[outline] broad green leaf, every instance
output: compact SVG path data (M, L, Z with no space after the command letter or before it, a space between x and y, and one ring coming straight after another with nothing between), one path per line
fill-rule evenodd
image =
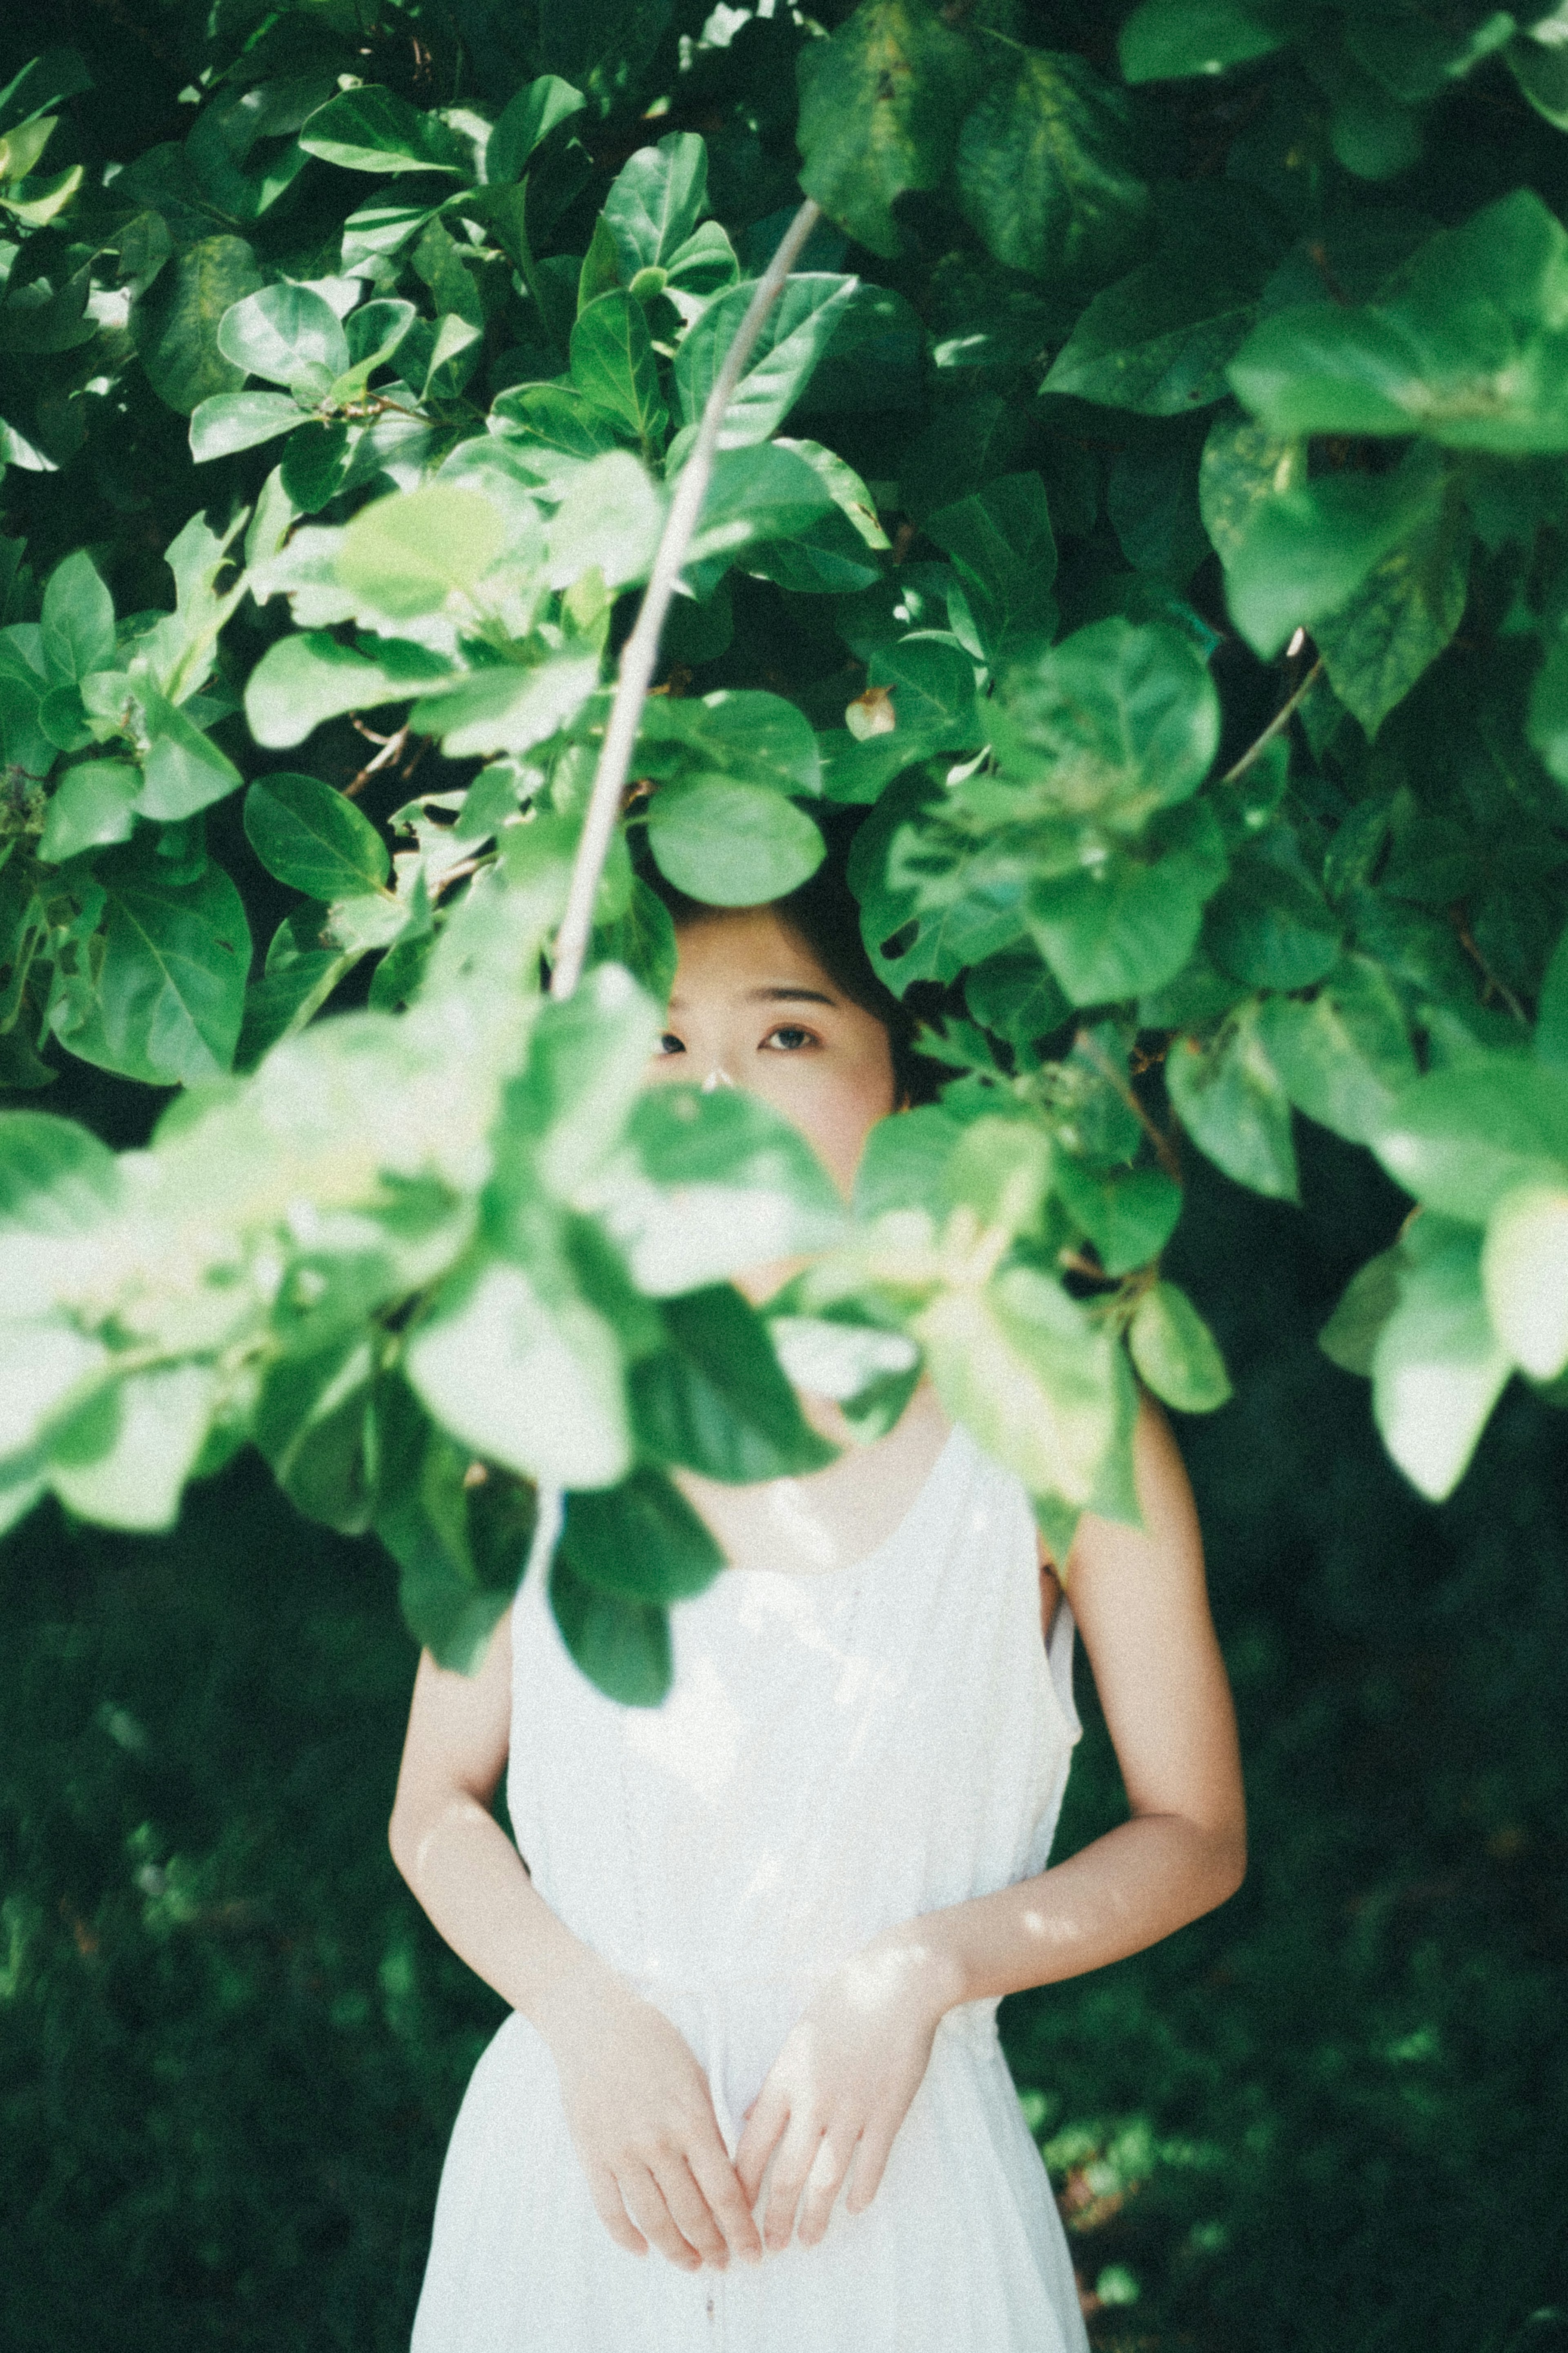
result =
M1379 965L1365 957L1352 955L1336 966L1310 1002L1286 997L1269 997L1259 1014L1259 1035L1268 1057L1296 1108L1352 1142L1365 1143L1386 1125L1395 1094L1417 1074L1400 1000Z
M0 1231L50 1236L90 1229L121 1203L122 1182L119 1160L92 1133L74 1121L35 1111L0 1111Z
M836 1458L836 1450L809 1427L771 1344L768 1326L732 1286L712 1286L668 1302L664 1313L672 1345L632 1367L630 1385L634 1422L641 1447L662 1461L680 1463L709 1478L739 1484L797 1475L825 1467Z
M73 1054L110 1071L156 1085L189 1084L228 1070L239 1031L250 953L249 934L238 892L221 869L209 865L196 881L163 881L155 858L142 856L134 846L101 860L96 876L106 891L104 948L91 1010L80 1026L70 1026L64 1003L56 1013L56 1028Z
M1226 553L1226 598L1233 618L1256 651L1266 659L1277 653L1298 626L1314 628L1325 617L1340 614L1373 571L1442 511L1446 472L1436 452L1418 448L1391 474L1341 473L1291 481L1287 488L1256 499L1238 533Z
M943 1405L953 1419L963 1421L989 1456L1019 1477L1031 1494L1055 1496L1074 1509L1087 1506L1114 1433L1116 1416L1110 1340L1056 1283L1031 1269L1015 1266L981 1289L966 1286L942 1291L911 1324Z
M206 398L239 391L246 372L223 356L216 342L220 322L236 302L256 290L263 281L251 246L236 237L221 236L202 239L165 265L150 289L132 305L131 335L153 388L169 406L188 417Z
M806 881L822 862L826 845L813 819L770 787L702 776L661 786L654 795L648 823L648 845L667 879L689 896L713 906L749 906L783 897Z
M74 681L112 666L115 642L114 604L86 550L79 550L55 567L44 594L41 619L43 653L53 677Z
M521 754L568 727L598 687L600 666L597 655L559 657L529 670L508 667L475 670L450 687L416 703L410 716L410 726L418 733L439 736L448 758L461 758L500 753Z
M620 171L605 199L601 217L617 253L622 283L628 286L639 269L668 269L679 250L690 237L706 206L708 161L704 140L691 132L677 132L635 153Z
M891 206L907 192L935 188L948 175L967 103L982 86L985 66L974 47L925 0L864 0L827 39L805 42L797 58L800 106L797 140L804 161L800 184L833 221L873 252L889 258L900 250L901 237Z
M963 120L959 136L956 170L959 206L997 261L1033 277L1082 281L1106 278L1129 260L1148 206L1147 189L1130 166L1126 96L1107 84L1081 57L1067 52L1026 51L1012 56Z
M246 719L256 742L267 748L292 748L330 718L405 700L451 674L447 659L406 641L381 640L374 659L342 644L323 630L280 638L268 648L251 673L246 688Z
M1048 1035L1067 1019L1069 1008L1051 970L1037 955L1027 949L993 955L971 969L964 981L965 1002L973 1019L1014 1046L1027 1045Z
M606 964L592 970L567 1001L545 1003L533 1025L526 1067L507 1087L495 1135L498 1166L487 1197L504 1215L520 1202L526 1214L539 1187L569 1203L599 1175L640 1094L658 1035L659 1012L625 970Z
M644 704L636 756L637 772L656 778L702 778L764 786L784 794L816 796L820 790L820 760L816 737L803 712L781 697L752 690L721 689L700 698L658 698Z
M612 1701L623 1706L658 1707L668 1693L673 1673L668 1615L662 1607L605 1593L576 1575L563 1551L558 1551L550 1571L549 1596L552 1610L568 1651L589 1682Z
M1208 906L1204 926L1205 944L1220 969L1247 987L1292 990L1321 981L1339 961L1343 928L1307 867L1293 828L1282 819L1240 848L1234 859L1228 878Z
M1378 1336L1373 1351L1373 1414L1389 1453L1420 1493L1432 1502L1441 1502L1456 1486L1512 1367L1508 1350L1492 1331L1481 1286L1480 1232L1423 1218L1407 1238L1400 1257L1397 1303Z
M1254 1000L1240 1008L1209 1045L1202 1047L1187 1037L1173 1040L1165 1060L1166 1079L1173 1106L1186 1132L1212 1161L1237 1182L1264 1195L1293 1200L1299 1198L1289 1099L1269 1058L1259 1029L1259 1008Z
M1058 1155L1053 1170L1052 1186L1070 1214L1086 1232L1107 1275L1120 1276L1149 1262L1163 1249L1177 1223L1182 1205L1182 1188L1161 1169L1136 1168L1096 1174L1066 1154Z
M1529 32L1521 32L1509 41L1503 52L1505 60L1523 93L1536 111L1559 130L1568 130L1568 51L1559 37L1545 43ZM1554 35L1562 20L1555 10L1542 21Z
M545 74L524 85L510 99L495 123L487 146L485 163L486 179L492 185L511 184L519 179L535 148L563 121L582 111L586 102L583 93L554 74Z
M1504 1055L1479 1056L1468 1063L1430 1071L1403 1090L1371 1145L1388 1173L1426 1207L1449 1219L1483 1224L1504 1195L1528 1184L1558 1182L1568 1161L1568 1077L1556 1068Z
M1289 37L1288 26L1267 4L1248 8L1241 0L1143 0L1122 23L1118 43L1123 76L1130 84L1220 73L1231 66L1275 52Z
M384 887L390 870L390 853L375 828L342 793L309 776L275 774L252 784L246 797L243 823L252 849L270 874L310 897L324 902Z
M660 1606L700 1593L725 1565L722 1550L694 1510L662 1472L644 1463L617 1486L595 1493L577 1493L568 1496L559 1552L580 1581L608 1596Z
M90 761L76 765L65 773L51 796L37 855L47 862L61 863L89 849L126 841L132 835L142 781L141 770L121 762Z
M247 988L240 1035L235 1050L235 1068L242 1071L249 1071L279 1042L307 1025L358 960L357 953L329 947L296 956L278 970L266 973Z
M1371 1378L1376 1342L1398 1302L1401 1251L1397 1246L1379 1254L1357 1271L1318 1339L1324 1355L1342 1369L1363 1377Z
M1226 370L1256 321L1267 264L1250 245L1239 240L1178 253L1142 265L1094 298L1083 311L1044 379L1042 390L1155 416L1179 415L1221 398L1228 389Z
M251 392L217 395L200 401L192 413L189 439L194 462L205 463L263 443L294 430L305 421L300 406L288 393Z
M1163 1280L1143 1293L1128 1330L1128 1348L1142 1380L1166 1404L1184 1413L1211 1412L1226 1403L1233 1393L1221 1353L1209 1329L1182 1289Z
M437 1421L484 1457L543 1483L577 1488L613 1487L631 1467L631 1445L620 1350L610 1325L579 1298L546 1299L521 1266L492 1259L452 1277L438 1293L430 1314L410 1335L405 1362L409 1382Z
M287 1495L307 1517L348 1535L362 1534L371 1524L376 1504L376 1466L373 1412L376 1370L373 1343L354 1331L320 1354L280 1358L269 1370L255 1409L252 1429L255 1441Z
M342 92L311 113L298 137L305 153L350 170L385 174L414 171L463 175L467 169L458 142L437 115L417 111L392 90L374 86L364 86Z
M551 587L567 588L595 569L607 588L638 582L650 570L666 518L665 493L630 453L622 449L595 458L574 473L551 526L545 577Z
M768 314L726 412L718 445L724 449L766 440L776 431L803 393L839 323L858 281L821 272L792 276ZM675 393L683 425L696 426L755 290L749 280L712 299L681 341L674 368Z
M1553 1381L1568 1366L1568 1186L1526 1186L1501 1198L1489 1219L1481 1259L1483 1289L1492 1327L1517 1364L1536 1381Z
M494 504L479 492L436 483L378 501L360 511L349 524L337 560L338 577L350 591L395 618L410 618L443 609L449 596L469 596L500 558L507 540L504 521Z
M226 313L218 327L217 343L221 355L241 370L290 388L300 384L317 398L351 365L348 340L336 313L321 296L306 286L283 280L243 299Z
M927 516L923 529L952 558L988 660L994 662L1019 638L1054 633L1055 607L1051 591L1057 567L1057 552L1043 484L1037 473L1004 476L960 501Z
M985 725L976 697L973 661L954 641L939 636L912 635L877 648L868 665L868 684L889 694L895 724L891 733L896 739L909 738L904 755L907 762L936 750L970 751L984 740Z
M1226 857L1218 828L1206 803L1171 812L1151 828L1145 847L1154 854L1146 860L1117 851L1076 872L1037 878L1029 892L1026 913L1030 934L1072 1005L1089 1005L1144 995L1172 980L1187 961L1198 938L1205 904L1226 879Z
M62 1502L80 1517L104 1526L142 1532L163 1531L175 1525L184 1489L207 1433L216 1396L217 1376L208 1365L187 1364L152 1368L129 1375L107 1389L54 1437L50 1449L49 1482Z
M1070 817L1097 816L1121 831L1136 832L1155 809L1189 799L1207 774L1219 745L1219 702L1205 665L1191 641L1164 624L1142 626L1113 619L1091 624L1028 662L1017 661L1005 672L992 736L1008 775L1025 782L1038 778L1048 802Z
M572 329L570 346L573 387L596 406L616 417L651 455L662 448L669 417L659 382L658 369L642 303L617 289L597 297L582 313Z
M1270 430L1282 434L1426 434L1447 446L1517 454L1568 448L1568 235L1533 192L1522 188L1489 205L1462 227L1438 232L1379 301L1356 307L1325 303L1290 308L1261 322L1232 363L1229 378L1241 399Z
M615 449L626 439L626 429L616 416L595 406L566 384L520 385L499 395L492 407L493 430L520 446L542 483L574 472L576 463Z
M25 1457L50 1430L80 1406L101 1383L111 1358L102 1343L63 1324L41 1320L15 1321L0 1324L0 1464L12 1465L17 1457Z
M1568 1063L1568 930L1564 930L1553 951L1543 976L1538 1000L1533 1050L1537 1060L1561 1068Z
M1315 637L1333 691L1371 735L1451 640L1463 616L1467 598L1470 532L1462 500L1452 484L1446 498L1432 505L1409 534L1374 566L1347 607L1316 623Z
M634 1107L625 1148L595 1187L579 1195L579 1207L595 1210L622 1250L640 1289L661 1299L722 1282L742 1270L818 1250L842 1238L843 1205L819 1160L798 1133L758 1098L741 1089L704 1093L693 1087L659 1084L646 1090Z
M924 1104L876 1123L868 1137L856 1176L854 1199L857 1215L868 1223L890 1210L912 1208L932 1209L945 1198L947 1166L963 1134L963 1123L955 1113L939 1104Z
M758 541L779 542L786 557L836 503L835 481L806 452L816 445L769 441L719 452L688 558L693 564L752 549Z
M175 823L198 812L237 789L242 780L237 767L184 711L174 706L145 681L137 681L137 695L150 742L142 761L142 786L137 813L163 823Z

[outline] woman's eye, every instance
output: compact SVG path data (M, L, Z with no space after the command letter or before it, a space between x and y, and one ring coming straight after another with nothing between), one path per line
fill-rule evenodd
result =
M816 1042L813 1033L804 1028L795 1025L782 1025L771 1032L763 1041L764 1048L787 1052L797 1051Z
M686 1050L683 1041L674 1033L667 1031L661 1035L657 1051L660 1057L684 1053Z

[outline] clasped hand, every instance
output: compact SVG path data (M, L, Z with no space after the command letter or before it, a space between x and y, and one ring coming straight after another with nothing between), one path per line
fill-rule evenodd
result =
M877 2192L898 2130L922 2080L944 2003L926 1958L910 1947L872 1944L828 1979L785 2039L749 2113L733 2163L723 2144L706 2076L685 2040L661 2012L603 1964L578 1972L541 2022L556 2061L568 2123L597 2211L616 2244L641 2254L652 2244L682 2269L725 2265L731 2253L751 2261L788 2245L796 2230L802 2245L817 2244L854 2159L847 2211L861 2213ZM772 2159L761 2235L752 2213Z

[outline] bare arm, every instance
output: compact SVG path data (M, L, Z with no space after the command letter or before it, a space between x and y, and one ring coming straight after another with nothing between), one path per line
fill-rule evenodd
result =
M541 2031L555 2062L568 2123L599 2215L617 2244L638 2254L651 2242L682 2269L760 2254L760 2241L716 2123L708 2081L678 2030L563 1925L535 1888L515 1848L489 1810L509 1753L512 1673L510 1612L499 1624L480 1670L471 1679L439 1668L427 1651L420 1659L388 1837L395 1862L442 1936L470 1967Z

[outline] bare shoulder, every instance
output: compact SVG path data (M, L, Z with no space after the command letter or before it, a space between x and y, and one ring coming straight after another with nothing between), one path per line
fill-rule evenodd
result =
M510 1610L500 1619L481 1663L471 1676L441 1668L427 1650L421 1652L416 1677L399 1782L399 1799L436 1782L468 1791L488 1803L499 1782L509 1755L512 1676Z

